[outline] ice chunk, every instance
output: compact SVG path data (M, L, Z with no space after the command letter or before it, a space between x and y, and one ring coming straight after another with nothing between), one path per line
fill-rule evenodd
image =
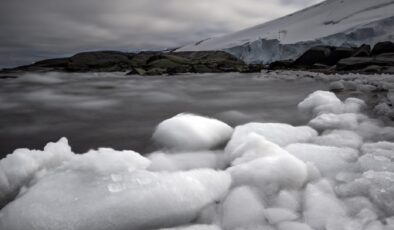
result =
M76 159L67 162L62 165L62 169L85 172L92 174L97 174L104 175L115 174L120 171L125 171L132 172L136 170L140 170L145 169L151 164L150 160L133 151L128 150L124 151L118 151L108 148L101 148L97 150L92 150L82 155L75 155Z
M189 226L178 227L172 228L162 228L158 230L221 230L221 228L215 225L191 225Z
M282 190L276 198L274 203L274 207L278 207L294 211L298 211L300 207L300 196L298 192L296 191L292 191Z
M245 138L247 138L250 133L255 133L260 135L264 137L268 140L280 146L285 146L293 143L306 142L310 140L313 137L317 136L317 132L311 128L306 126L295 127L287 124L275 123L250 123L245 125L239 126L236 127L233 135L227 147L233 149L243 143Z
M346 184L340 185L337 188L337 192L342 196L368 196L377 207L381 210L388 215L394 215L394 174L393 172L383 171L375 172L377 171L367 171L359 178Z
M148 157L152 162L148 170L155 171L178 171L196 169L206 168L217 169L224 169L226 165L224 157L224 153L221 151L202 151L198 152L172 153L157 152L152 154Z
M5 158L0 161L0 208L13 198L18 192L21 187L29 183L39 172L41 177L46 172L59 166L64 162L73 158L74 154L73 154L66 138L61 138L57 143L48 143L45 147L43 151L36 150L20 149L15 150L12 154L10 154Z
M335 129L355 130L359 127L360 123L368 119L365 115L353 113L334 114L332 113L326 113L320 115L309 122L309 125L314 128L318 130Z
M130 169L130 162L123 162L129 159L124 152L117 155L105 151L81 156L60 167L55 171L43 177L20 197L1 210L0 217L0 229L15 230L36 230L46 229L50 226L54 226L58 229L93 229L97 230L104 229L146 229L177 226L187 224L197 217L199 212L207 205L223 198L232 182L228 173L210 170L200 170L172 173L158 173L141 170L135 170L135 164ZM119 158L114 161L110 158Z
M275 225L282 222L287 221L293 221L297 219L298 217L298 215L294 212L290 210L281 208L268 208L264 210L264 214L269 223Z
M251 161L261 157L282 155L284 154L288 154L287 152L277 145L267 140L262 136L255 133L252 133L242 139L244 141L237 146L233 143L229 143L225 150L228 158L231 160L236 159L232 163L232 165L236 165Z
M297 189L302 187L308 178L308 170L306 164L290 154L284 154L282 155L268 156L245 163L234 166L228 169L233 179L235 185L249 185L257 187L264 193L269 195L277 192L281 189Z
M222 210L223 215L222 218L222 225L224 229L242 229L245 227L253 227L266 224L264 217L264 207L257 195L250 187L238 187L232 190L226 198L223 203Z
M278 230L314 230L311 227L306 224L298 222L294 222L290 221L288 222L283 222L278 225Z
M309 184L305 190L304 201L304 213L305 222L313 228L316 229L325 229L327 225L335 224L339 220L343 219L347 216L346 209L342 202L337 198L331 186L328 181L323 180L315 184Z
M394 172L394 163L390 158L383 156L379 156L371 154L367 154L360 157L358 161L363 171L370 171L368 170L375 171L387 171Z
M326 91L316 91L310 95L300 103L299 102L298 108L302 111L306 112L311 113L314 115L317 115L323 113L333 112L341 109L342 105L342 103L340 99L338 99L334 93Z
M191 114L181 114L161 122L157 127L153 135L154 141L163 146L170 149L185 150L207 150L215 147L228 141L232 135L233 129L226 124L218 120Z
M394 161L394 143L392 142L378 142L376 143L368 143L364 144L361 148L362 153L365 154L372 154L376 156L382 156L390 159Z
M331 82L329 86L330 91L343 91L345 88L344 82L342 81L334 81L336 82Z
M343 148L324 146L317 145L311 144L292 144L285 149L298 158L305 162L310 162L314 164L319 170L323 176L329 176L347 168L349 163L357 161L358 151L350 148Z
M316 137L311 140L311 142L320 145L330 146L341 147L346 147L358 149L361 146L363 142L363 138L355 132L354 131L346 130L331 130L323 133L323 135Z
M301 111L309 113L313 115L320 115L326 113L340 114L343 113L358 113L362 111L366 106L365 102L359 99L355 98L348 98L344 103L339 99L337 97L334 93L326 91L317 91L309 95L303 102L299 103L298 107Z

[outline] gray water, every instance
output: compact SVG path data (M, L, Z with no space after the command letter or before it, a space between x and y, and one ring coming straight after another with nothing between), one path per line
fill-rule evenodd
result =
M81 74L48 73L46 74L26 74L16 79L5 79L0 81L0 158L18 148L41 149L48 141L55 141L62 137L67 137L75 152L84 152L90 149L105 146L120 150L130 149L143 153L151 151L153 147L150 138L156 125L163 120L184 112L194 113L217 118L226 122L233 126L253 121L266 122L282 122L296 125L305 124L306 120L297 110L297 104L313 91L327 88L326 83L310 80L277 80L267 79L264 74L216 74L145 77L133 76L126 76L122 73Z

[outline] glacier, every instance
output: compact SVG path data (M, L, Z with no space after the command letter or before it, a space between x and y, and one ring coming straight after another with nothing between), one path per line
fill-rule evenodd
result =
M199 42L181 47L176 51L192 51L223 50L228 52L239 58L247 63L270 63L277 60L292 59L296 58L308 49L314 46L320 45L341 46L359 46L363 44L368 44L373 45L381 41L392 41L394 38L394 1L388 0L328 0L300 11L278 19L220 37L207 39Z

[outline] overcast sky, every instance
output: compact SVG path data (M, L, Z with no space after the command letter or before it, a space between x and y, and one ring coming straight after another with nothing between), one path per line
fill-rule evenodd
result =
M80 51L99 50L118 50L129 51L139 49L160 49L168 47L175 47L206 38L218 36L262 23L298 10L321 1L322 0L0 0L0 68L30 63L42 59L70 55Z

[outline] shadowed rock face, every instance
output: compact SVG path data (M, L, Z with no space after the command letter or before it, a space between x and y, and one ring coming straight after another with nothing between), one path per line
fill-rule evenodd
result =
M70 72L106 72L129 71L129 74L149 75L173 74L190 72L195 73L237 72L241 72L260 71L259 66L252 66L251 68L242 61L236 58L230 54L223 51L180 52L151 52L129 53L113 51L99 51L95 52L86 52L80 53L68 58L63 58L51 59L40 61L31 65L23 66L3 71L4 72L30 71L37 72L59 71Z
M394 43L390 41L385 41L387 42L381 42L376 44L373 49L372 51L372 55L378 55L384 53L394 53Z
M277 61L270 64L269 69L301 69L321 71L331 73L339 71L366 73L394 73L394 43L389 41L385 42L381 42L376 44L372 51L370 46L365 44L357 48L322 46L317 46L310 49L294 61L290 60Z

